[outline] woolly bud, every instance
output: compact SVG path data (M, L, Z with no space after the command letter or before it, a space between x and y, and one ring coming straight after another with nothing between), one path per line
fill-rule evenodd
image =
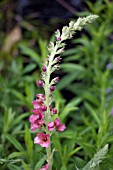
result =
M46 105L42 105L42 107L41 107L43 111L46 111L47 110L47 106Z
M53 47L54 45L53 41L52 43L51 41L49 44L50 47Z
M42 68L43 73L44 72L46 72L46 67L44 65Z
M55 83L57 83L59 81L59 77L55 77L57 78L54 78Z
M57 31L55 33L57 38L60 37L60 32L57 28Z
M56 58L59 63L61 59L61 58L59 55L57 58Z
M57 110L58 109L54 108L52 110L54 114L57 114Z
M61 37L59 37L58 36L57 41L61 41Z
M42 87L43 85L43 83L40 79L37 83L37 86Z
M50 88L50 91L54 91L55 89L54 85L53 87L52 85Z
M51 112L53 108L51 104L49 107Z

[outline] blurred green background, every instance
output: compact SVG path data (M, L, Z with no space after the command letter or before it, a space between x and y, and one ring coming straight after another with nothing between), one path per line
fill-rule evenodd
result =
M54 159L53 170L76 170L76 166L81 170L94 155L99 150L108 143L109 145L109 150L107 155L101 165L94 168L94 170L113 170L113 1L107 0L98 0L94 1L84 0L68 0L44 1L39 0L35 1L27 0L19 0L15 2L14 0L1 0L0 3L0 170L39 170L45 160L45 150L39 146L33 144L33 139L35 134L30 131L29 117L31 113L30 111L32 108L31 102L35 98L35 94L43 91L36 87L36 82L40 76L40 71L42 64L48 53L47 49L48 43L54 39L54 32L58 28L60 29L64 25L68 24L70 20L75 20L79 17L86 16L90 14L94 14L99 15L99 19L92 24L87 26L82 32L77 32L73 40L67 42L66 50L63 55L60 70L54 73L53 77L57 75L60 77L60 81L54 94L56 108L58 109L60 119L66 124L67 128L64 132L54 134L52 138L53 144L58 151L54 153Z

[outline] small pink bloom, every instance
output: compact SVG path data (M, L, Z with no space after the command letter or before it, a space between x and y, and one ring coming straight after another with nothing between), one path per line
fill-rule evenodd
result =
M54 91L55 89L54 85L53 87L52 85L50 88L50 91Z
M52 110L54 114L57 114L57 109L56 108L52 108L54 109Z
M45 100L45 95L43 94L36 94L36 98L38 99L42 99L42 101Z
M42 166L43 167L39 170L49 170L49 164L44 164L46 165Z
M64 131L66 127L65 124L60 124L60 125L56 127L58 131Z
M33 114L29 117L29 122L32 123L33 123L37 120L37 116Z
M33 124L31 124L30 128L32 131L33 133L36 129L40 130L41 129L41 125Z
M34 141L35 145L36 143L43 147L48 148L50 144L50 135L48 134L46 134L43 132L39 133L38 133L36 137L35 136Z
M60 121L57 117L54 122L54 126L55 125L57 130L60 131L64 131L66 127L65 124L60 124Z
M38 109L33 109L30 111L36 114L36 115L43 114L44 116L43 111L41 107Z
M42 99L37 99L33 101L32 102L32 103L34 107L34 109L40 109L42 107L40 106L42 103Z
M54 121L54 123L56 127L60 125L60 121L57 117Z
M37 114L32 114L29 119L30 124L31 122L31 127L30 127L32 131L35 131L36 129L40 130L42 126L43 123L44 125L44 119L43 121L44 115L41 111L40 113L36 115Z
M48 130L51 131L54 129L54 122L50 122L46 125L48 126Z

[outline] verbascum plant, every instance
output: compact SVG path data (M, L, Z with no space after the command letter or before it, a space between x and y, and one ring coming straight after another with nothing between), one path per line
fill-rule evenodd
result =
M39 132L34 139L34 143L39 145L42 147L46 148L46 154L47 152L46 159L47 163L40 169L43 170L52 170L53 158L53 156L55 149L51 144L51 138L52 134L56 131L63 132L66 128L65 124L61 123L58 117L57 109L52 107L53 96L52 93L55 89L56 88L56 84L59 80L59 77L54 77L56 78L51 79L51 74L58 69L59 69L59 65L61 60L61 53L63 53L65 49L65 45L67 45L63 42L68 39L71 39L77 30L81 30L82 28L88 24L93 22L99 16L95 15L89 15L89 16L81 18L79 18L76 22L72 21L69 24L69 26L64 26L61 33L58 29L55 33L56 38L56 42L50 42L48 49L49 50L49 54L47 58L46 58L42 68L41 76L41 80L38 80L37 84L38 85L36 86L43 87L44 91L44 94L37 94L36 96L36 100L32 101L32 102L34 109L32 110L33 114L30 116L29 120L31 124L31 130L34 131L38 129Z

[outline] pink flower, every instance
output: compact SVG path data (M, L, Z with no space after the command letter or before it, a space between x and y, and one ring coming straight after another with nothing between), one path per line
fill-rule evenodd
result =
M50 122L46 125L48 126L48 130L51 131L54 129L54 122Z
M36 97L37 99L42 98L40 99L45 100L45 95L43 94L36 94Z
M31 127L30 127L32 131L35 131L36 129L40 130L42 126L42 125L44 122L43 117L44 119L44 114L40 112L40 113L36 115L37 114L32 114L29 119L30 123L31 123Z
M33 101L32 102L32 103L34 107L34 109L40 109L41 107L42 101L43 103L42 99L37 99Z
M35 145L36 143L43 147L48 148L50 144L50 135L48 134L46 134L43 132L39 133L38 133L36 137L35 136L34 141Z
M66 127L65 124L60 124L60 121L57 117L54 121L54 125L55 125L57 130L60 131L64 131Z
M49 170L49 164L44 164L46 165L42 166L43 167L39 170Z

